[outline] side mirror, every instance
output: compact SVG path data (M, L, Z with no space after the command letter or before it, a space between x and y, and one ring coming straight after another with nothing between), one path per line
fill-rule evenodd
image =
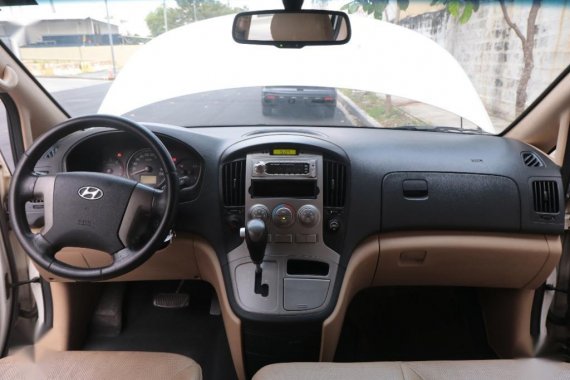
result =
M272 45L282 48L299 48L309 45L338 45L347 43L351 36L350 22L347 14L343 12L322 10L303 10L297 11L275 10L257 11L239 13L235 16L233 27L233 37L236 42L244 44Z

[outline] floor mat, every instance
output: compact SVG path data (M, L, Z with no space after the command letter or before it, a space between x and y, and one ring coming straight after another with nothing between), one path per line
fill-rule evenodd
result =
M497 358L487 343L483 320L475 290L462 288L415 288L409 287L389 288L370 288L358 294L349 307L334 361L347 362L366 361L457 360L486 359Z
M182 309L162 309L153 306L153 296L158 293L176 291L178 282L144 282L128 284L123 310L123 329L119 336L111 337L99 335L92 332L86 341L84 350L114 350L149 351L177 353L190 357L201 365L204 379L232 379L236 378L221 316L213 316L209 314L211 296L214 289L207 283L188 280L180 291L190 293L190 306Z

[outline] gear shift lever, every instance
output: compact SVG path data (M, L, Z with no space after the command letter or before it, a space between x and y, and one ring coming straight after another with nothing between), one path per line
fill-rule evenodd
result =
M260 219L252 219L246 224L245 233L245 239L249 252L250 257L252 261L256 266L256 272L261 272L261 264L265 255L265 251L268 238L267 230L264 222Z
M268 296L268 284L261 284L262 276L262 270L261 266L265 253L268 237L266 226L262 220L258 219L252 219L247 223L243 232L250 257L256 268L255 273L254 292L264 297Z

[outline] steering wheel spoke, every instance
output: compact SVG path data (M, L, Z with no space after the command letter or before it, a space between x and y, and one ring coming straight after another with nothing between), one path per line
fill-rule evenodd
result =
M149 226L151 226L152 222L156 215L162 215L164 209L157 210L156 205L164 192L142 184L137 184L134 188L129 199L118 230L119 239L124 247L141 246L145 242L145 237L150 231Z

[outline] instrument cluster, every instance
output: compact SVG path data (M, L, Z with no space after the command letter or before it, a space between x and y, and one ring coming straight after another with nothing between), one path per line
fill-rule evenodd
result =
M102 134L91 138L75 147L68 156L66 162L68 171L94 171L128 178L155 188L162 188L165 183L165 173L156 154L151 149L126 138L120 134ZM181 189L192 188L196 186L200 178L202 166L200 157L188 147L176 141L163 140L170 153L177 170Z

